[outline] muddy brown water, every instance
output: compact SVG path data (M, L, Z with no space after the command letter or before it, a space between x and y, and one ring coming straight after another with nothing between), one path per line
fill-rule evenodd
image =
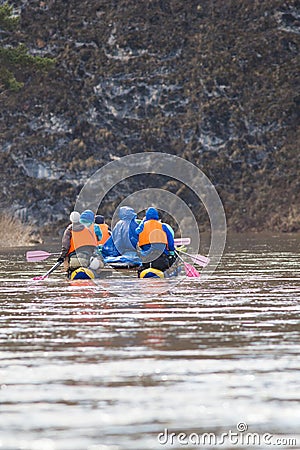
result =
M176 283L170 282L167 292L159 293L156 287L167 280L144 281L118 275L92 283L67 282L58 270L45 282L32 282L31 277L46 272L54 260L31 264L25 262L25 249L1 249L0 301L1 305L0 332L0 397L1 401L0 450L146 450L196 448L215 448L208 439L218 439L219 448L245 448L242 438L260 439L259 448L300 448L300 235L258 235L230 236L221 264L211 278L202 283L183 277ZM249 441L246 448L254 448L255 443ZM231 436L221 439L222 432Z

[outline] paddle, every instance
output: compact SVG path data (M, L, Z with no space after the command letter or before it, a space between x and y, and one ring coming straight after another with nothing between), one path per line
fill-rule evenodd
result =
M191 239L189 238L174 238L174 242L175 246L189 245L191 241Z
M49 253L45 251L39 250L35 251L28 251L26 254L26 260L29 262L36 262L44 260L53 255L57 255L54 253Z
M179 255L177 251L175 251L175 252L180 260L183 262L185 270L186 275L189 277L200 277L200 273L197 271L195 267L185 262L181 256Z
M186 252L179 249L176 250L179 251L179 252L185 254L191 258L194 263L199 265L200 266L205 267L209 264L210 260L209 258L199 254L195 255L192 255Z
M43 280L47 278L56 268L60 266L63 262L59 261L55 263L55 265L50 268L44 275L38 276L33 277L32 280Z

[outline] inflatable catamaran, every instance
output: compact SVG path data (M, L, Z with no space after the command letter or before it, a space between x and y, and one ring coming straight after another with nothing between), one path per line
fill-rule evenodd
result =
M187 257L196 265L200 267L205 267L209 262L209 258L201 255L192 255L187 253L184 246L190 243L190 238L175 238L177 260L169 268L163 271L156 268L150 267L143 269L141 259L135 254L103 258L104 266L99 269L91 264L90 267L80 267L67 272L67 277L71 280L106 278L114 273L131 274L138 274L139 278L165 278L176 277L183 273L189 277L197 278L201 275L194 266L186 262L182 257ZM28 262L35 262L44 260L55 255L42 250L28 251L26 257ZM63 262L58 262L43 275L34 277L35 280L41 280L45 279L60 266Z

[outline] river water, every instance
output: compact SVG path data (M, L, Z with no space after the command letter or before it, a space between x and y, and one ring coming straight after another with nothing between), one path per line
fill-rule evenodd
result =
M1 303L0 352L0 397L1 401L0 450L147 450L197 448L245 448L245 437L247 448L300 448L300 235L262 235L230 236L220 266L210 279L202 282L184 277L160 294L154 281L115 277L91 283L67 282L59 270L43 282L31 282L32 276L45 273L55 259L31 264L25 262L25 249L1 250L0 299ZM212 441L204 440L205 433L210 433ZM229 438L221 438L222 433L231 434ZM156 280L160 285L168 280Z

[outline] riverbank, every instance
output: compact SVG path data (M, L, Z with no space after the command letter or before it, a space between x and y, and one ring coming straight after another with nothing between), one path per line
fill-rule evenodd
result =
M19 219L6 212L0 214L0 229L3 230L0 236L0 248L13 247L18 247L34 245L43 243L43 241L36 231L32 225L23 222Z

